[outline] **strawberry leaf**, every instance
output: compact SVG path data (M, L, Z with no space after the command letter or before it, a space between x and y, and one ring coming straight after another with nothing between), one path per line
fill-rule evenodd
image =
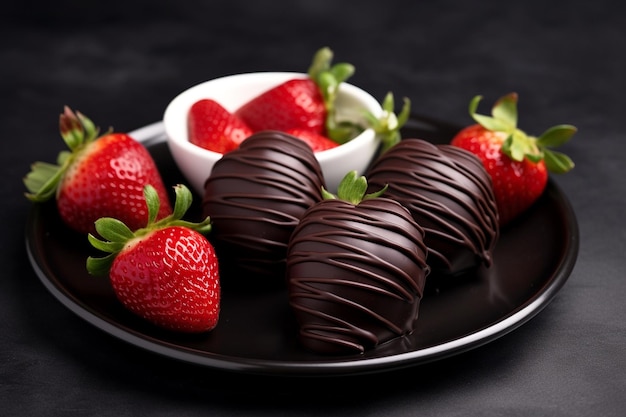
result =
M333 53L331 49L327 47L323 47L316 52L314 56L310 66L308 70L308 74L311 79L316 80L318 79L319 74L330 69L330 64L333 58Z
M516 93L511 93L505 96L504 96L497 100L492 109L492 115L494 119L498 120L509 127L510 129L514 129L517 125L518 117L517 105L518 97Z
M57 163L60 167L61 166L66 163L69 163L72 156L72 152L64 150L63 150L61 151L60 151L57 157Z
M91 275L98 276L103 276L107 275L117 254L113 253L103 257L99 258L91 257L91 256L87 258L86 265L87 270Z
M99 130L91 120L78 111L77 110L76 116L83 128L85 138L84 139L86 143L90 142L94 140L98 137Z
M516 128L513 133L509 135L502 145L502 151L512 159L516 161L522 161L525 157L531 161L536 163L543 159L543 152L537 145L535 138L527 136L524 132Z
M338 197L355 205L362 201L367 189L367 182L364 176L358 176L356 171L350 171L341 182L338 187L337 195Z
M336 79L338 84L342 83L348 79L353 75L355 71L355 67L348 63L339 63L331 66L330 72L334 77Z
M502 151L507 155L513 160L518 162L523 160L525 155L525 147L519 142L521 141L514 140L514 135L512 134L507 137L507 138L502 145Z
M24 194L28 199L34 202L43 202L48 200L54 196L56 192L58 183L59 183L64 171L62 170L60 166L43 162L36 162L31 165L31 170L23 179L24 184L29 192Z
M544 152L544 159L547 167L549 171L558 174L562 174L567 172L573 169L574 165L573 161L566 155L562 153L547 149Z
M334 109L334 104L336 97L338 86L339 83L332 73L328 72L322 72L317 78L316 82L321 93L323 97L327 110L331 110Z
M162 228L168 226L183 226L203 234L209 233L211 229L211 222L208 216L201 223L191 222L181 220L192 204L193 197L191 192L187 187L182 184L178 184L174 186L175 196L175 204L172 214L156 222L149 222L146 227L135 232L136 236L144 235L151 230ZM148 206L152 206L152 209L158 211L158 195L155 190L151 185L144 186L144 193Z
M479 102L482 100L482 96L476 96L470 101L469 110L469 114L475 121L486 129L491 131L495 131L510 132L511 128L509 124L505 121L500 120L493 117L483 115L476 113L478 106Z
M398 115L394 114L395 104L393 94L389 91L381 104L384 113L379 117L375 116L370 112L366 112L365 117L369 125L375 132L378 137L381 141L381 152L384 152L392 147L401 140L400 130L409 118L411 103L409 99L405 97L403 107Z
M400 113L397 115L398 125L398 129L399 129L405 125L408 120L410 116L410 104L411 104L409 99L405 97L403 100L403 106Z
M88 240L93 247L104 252L111 253L115 253L121 251L125 245L125 242L119 242L107 241L101 240L96 237L90 233L88 236Z
M193 197L189 189L181 184L179 184L174 187L175 193L175 204L172 215L171 214L171 219L176 220L181 219L187 211L191 205Z
M155 188L149 184L144 187L144 195L148 211L148 225L153 224L156 220L159 211L160 205L160 201L158 195Z
M368 186L367 180L365 176L358 176L357 171L353 170L346 174L338 186L337 195L335 195L322 188L322 192L324 199L339 199L350 203L354 205L358 205L362 201L369 199L376 198L382 195L387 189L387 185L377 192L366 194Z
M539 162L545 158L545 154L542 152L541 152L533 154L533 153L526 154L525 157L530 161L534 163L538 163Z
M95 221L95 228L98 234L103 237L103 238L113 242L126 242L134 237L133 231L121 221L117 219L109 217L103 217Z
M542 135L537 138L537 142L539 146L548 147L556 147L560 146L570 140L573 135L577 132L577 128L575 126L563 124L564 125L560 125L554 126L545 131Z
M205 235L211 232L212 226L210 217L207 216L202 222L198 223L181 220L174 220L168 225L173 226L179 226L188 228L196 231L200 233Z

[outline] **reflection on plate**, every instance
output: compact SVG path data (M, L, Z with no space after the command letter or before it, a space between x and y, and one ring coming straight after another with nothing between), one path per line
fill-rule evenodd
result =
M89 276L85 269L85 258L93 253L85 237L71 232L61 223L53 203L33 206L26 229L26 244L31 263L45 287L66 307L93 325L112 335L144 349L197 365L245 373L281 375L339 375L386 371L437 360L483 345L519 327L542 310L554 297L566 281L575 264L579 241L577 221L568 200L551 180L543 196L526 215L503 230L494 254L494 266L452 283L430 280L421 306L417 329L412 335L398 339L358 356L327 357L306 351L297 343L296 326L287 303L286 290L254 294L224 289L220 321L215 331L202 335L179 335L157 329L134 317L118 303L106 279ZM154 157L167 185L171 186L184 180L170 156L161 123L156 123L130 133L145 144ZM414 115L404 129L404 137L417 137L437 142L448 142L456 127ZM188 216L197 216L200 197L196 196L196 203Z

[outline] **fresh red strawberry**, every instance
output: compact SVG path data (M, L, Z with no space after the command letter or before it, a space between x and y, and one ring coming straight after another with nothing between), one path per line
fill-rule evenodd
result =
M64 112L60 117L60 133L70 151L60 151L57 161L58 165L42 162L34 162L31 172L23 179L27 189L26 197L35 202L42 202L55 197L59 213L63 221L70 227L81 233L94 232L94 221L101 217L109 216L121 219L132 229L142 227L148 219L148 212L143 193L143 187L148 184L155 187L162 202L158 218L166 217L171 211L168 195L154 161L145 147L125 133L110 133L98 137L99 131L91 121L79 112L74 113L66 106Z
M338 143L323 135L319 133L309 130L298 128L290 128L284 132L298 138L302 140L308 144L312 149L315 152L323 151L329 149L339 146Z
M188 113L188 136L191 143L206 149L223 154L237 148L241 142L253 133L252 129L239 117L226 110L223 106L214 100L210 99L202 99L193 104Z
M500 225L505 225L529 208L542 194L547 184L548 172L565 173L572 169L574 164L569 157L552 149L568 141L576 131L576 127L569 125L558 125L550 128L538 137L530 136L517 128L518 115L517 108L517 94L512 93L498 99L493 107L491 116L481 115L476 112L481 96L474 97L469 106L469 113L477 123L461 130L452 140L452 144L468 150L478 156L492 178L495 196L499 212Z
M404 206L392 199L380 197L386 188L374 193L366 194L367 182L364 177L357 177L356 171L350 171L340 184L337 196L325 192L325 199L308 208L293 232L288 245L287 264L288 296L300 329L300 341L310 350L328 354L347 354L362 353L383 343L410 333L414 330L429 268L426 263L427 249L423 241L424 232Z
M173 214L158 221L156 217L159 207L159 196L153 187L147 185L144 191L149 210L149 219L146 226L134 232L117 219L107 217L96 220L96 230L105 240L100 240L90 233L89 240L94 247L110 254L102 258L88 257L87 264L88 273L95 275L108 275L113 289L120 302L133 313L156 325L169 330L192 333L210 331L217 325L220 309L220 284L217 259L212 245L203 234L210 231L210 220L208 216L202 223L192 223L181 220L191 204L192 194L185 186L175 186L176 198Z
M249 125L254 131L271 130L285 131L291 128L297 128L311 131L328 136L335 140L333 127L335 111L334 104L340 83L349 78L354 73L354 67L346 63L339 63L331 66L333 54L329 48L322 48L315 55L306 78L294 78L268 90L241 106L235 113Z
M242 118L254 131L269 130L286 130L292 127L296 127L313 131L319 133L323 133L325 128L326 110L322 95L315 81L309 78L303 79L291 79L275 87L256 97L237 110L235 114Z

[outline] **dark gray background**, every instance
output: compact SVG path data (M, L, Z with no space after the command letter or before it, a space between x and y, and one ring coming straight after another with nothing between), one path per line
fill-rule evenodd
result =
M177 415L327 415L391 416L410 415L621 416L626 408L626 330L625 231L623 224L626 184L622 170L625 148L626 20L621 2L608 0L584 1L354 1L316 0L254 2L231 0L225 2L55 1L4 2L0 16L0 113L2 189L2 276L0 286L0 407L5 415ZM580 131L564 149L578 164L572 173L554 178L573 204L580 225L581 241L578 261L570 279L554 301L538 316L514 332L486 346L440 362L391 373L336 380L247 377L200 369L156 356L121 342L84 322L56 301L44 288L29 265L24 247L24 228L30 204L24 199L21 180L33 160L51 160L60 149L57 117L65 103L122 132L159 121L169 100L183 89L212 78L233 73L268 70L303 71L314 51L327 44L340 60L355 64L357 71L351 82L382 98L387 91L411 98L414 111L457 123L468 123L467 104L472 95L483 94L489 103L510 90L520 94L520 126L534 135L557 123L573 123Z

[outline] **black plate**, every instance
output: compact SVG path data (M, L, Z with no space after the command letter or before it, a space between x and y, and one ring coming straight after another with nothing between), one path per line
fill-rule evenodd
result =
M358 356L326 357L306 351L296 341L296 327L287 303L286 290L253 294L224 290L218 327L208 334L191 336L171 333L157 329L132 316L117 301L106 279L91 277L85 270L86 257L93 253L85 237L69 231L61 222L53 203L33 206L26 229L26 244L31 263L45 287L66 307L93 325L112 335L144 349L201 366L246 373L281 375L339 375L386 371L437 360L483 345L519 327L542 310L556 295L568 278L575 264L579 246L579 233L575 215L566 197L551 180L544 194L527 214L503 230L495 251L493 267L452 283L430 281L421 306L418 327L412 335L398 339ZM168 186L185 181L170 156L161 123L156 123L130 133L138 140L142 141L152 153ZM435 120L413 116L404 130L404 137L417 137L438 142L447 142L456 131L455 127Z

